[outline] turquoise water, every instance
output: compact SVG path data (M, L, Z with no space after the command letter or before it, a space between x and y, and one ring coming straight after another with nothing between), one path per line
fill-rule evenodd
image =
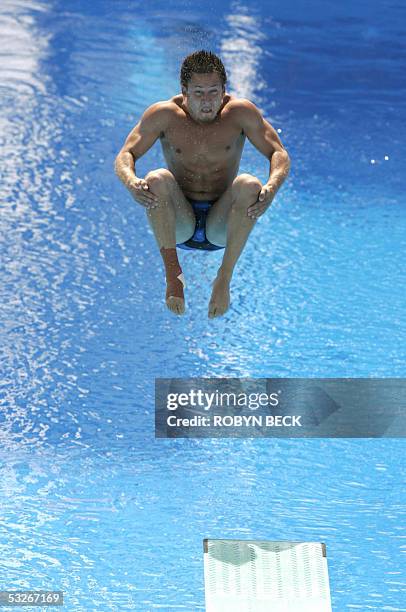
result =
M401 377L405 375L405 241L404 164L405 153L404 8L401 3L293 3L287 6L229 2L194 6L185 2L155 2L150 10L139 2L20 2L9 0L0 8L1 80L1 333L1 588L64 589L67 610L198 610L204 608L202 545L203 537L321 540L327 543L333 610L406 610L404 567L405 508L403 440L154 440L154 378L177 376ZM137 207L113 174L114 157L145 106L179 91L178 72L183 56L201 46L212 48L225 60L231 91L254 100L279 132L292 158L292 174L268 214L258 223L240 261L232 288L232 309L223 319L207 321L207 302L221 253L180 252L188 287L186 316L178 320L165 310L162 264L141 208ZM267 161L248 145L240 169L267 179ZM164 165L158 146L140 160L139 173Z

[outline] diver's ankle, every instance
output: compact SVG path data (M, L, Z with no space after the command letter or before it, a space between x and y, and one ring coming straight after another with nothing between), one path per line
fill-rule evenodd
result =
M233 270L230 270L226 268L220 267L217 273L217 279L228 283L228 285L231 281Z

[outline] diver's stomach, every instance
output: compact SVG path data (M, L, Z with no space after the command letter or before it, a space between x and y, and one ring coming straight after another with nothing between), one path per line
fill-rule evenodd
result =
M200 164L195 167L191 165L187 166L180 164L168 164L168 168L174 176L179 186L186 197L197 200L216 200L221 196L232 183L238 171L238 163L226 164L221 167L209 162L204 167Z
M229 178L223 176L220 178L216 177L208 178L193 181L191 180L187 180L183 177L175 177L179 186L186 197L196 200L216 200L225 192L230 182Z
M212 201L217 200L221 196L223 192L219 193L218 192L202 191L188 191L182 189L184 194L188 199L192 199L196 201L207 201L211 200Z

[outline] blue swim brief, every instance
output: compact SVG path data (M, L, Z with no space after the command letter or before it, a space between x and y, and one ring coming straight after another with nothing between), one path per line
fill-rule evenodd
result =
M192 237L183 243L177 245L177 247L187 250L196 249L211 251L226 248L224 247L215 245L209 242L206 236L206 218L211 206L216 201L199 201L188 198L189 201L192 205L196 219L196 224L194 233Z

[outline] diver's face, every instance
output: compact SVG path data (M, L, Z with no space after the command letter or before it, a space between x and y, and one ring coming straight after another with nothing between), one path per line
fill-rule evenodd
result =
M212 73L193 73L188 83L186 90L182 88L182 91L187 109L193 119L201 123L208 123L214 120L223 102L224 91L220 77L216 71Z

